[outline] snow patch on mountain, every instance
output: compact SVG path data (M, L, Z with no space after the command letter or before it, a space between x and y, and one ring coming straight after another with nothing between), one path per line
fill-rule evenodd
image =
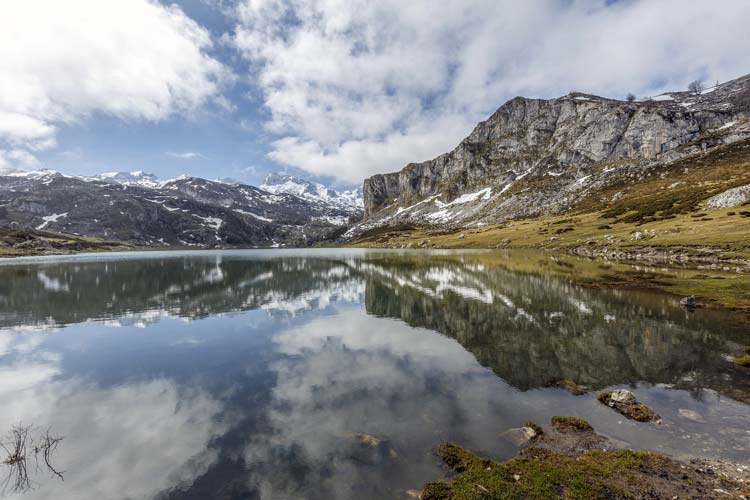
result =
M129 186L137 186L154 189L161 188L167 181L161 181L153 174L140 171L135 171L131 172L109 172L87 177L83 177L84 180L114 183Z
M42 217L43 223L35 228L39 230L46 228L48 224L57 222L59 218L66 217L68 216L68 212L57 214L49 215L51 216L46 216Z
M64 177L68 177L54 170L44 168L33 170L23 170L7 167L0 168L0 176L4 176L20 178L37 179L41 179L47 177L53 177L57 176Z
M288 175L272 173L268 175L259 187L264 190L274 194L290 194L313 201L319 201L324 203L342 208L355 209L362 209L363 205L362 188L344 191L337 191L327 187L322 184L313 182Z

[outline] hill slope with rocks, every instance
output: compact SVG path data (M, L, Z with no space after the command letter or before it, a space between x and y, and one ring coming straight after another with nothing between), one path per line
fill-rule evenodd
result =
M750 180L743 177L746 168L734 169L735 176L720 178L709 184L700 184L705 179L693 177L702 159L720 157L730 148L750 140L750 79L749 75L699 92L673 92L638 101L628 102L575 92L559 98L546 100L517 97L504 104L489 118L480 124L452 151L427 162L409 164L398 172L373 176L365 180L363 188L365 219L346 233L347 239L362 236L376 228L421 226L447 228L481 227L523 217L538 217L571 212L608 210L637 194L642 182L669 175L676 180L660 192L661 206L650 215L658 216L689 198L691 209L713 197L713 204L742 203L748 200ZM674 167L684 162L682 175L673 175Z

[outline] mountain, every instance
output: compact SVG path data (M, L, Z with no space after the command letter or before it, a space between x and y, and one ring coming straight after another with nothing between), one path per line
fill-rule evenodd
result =
M159 181L155 175L141 171L134 171L132 172L114 172L104 173L84 178L91 180L95 180L114 183L131 186L138 186L150 188L159 188L164 182Z
M705 169L705 178L693 178L694 164L684 163L684 171L676 172L676 164L715 154L719 158L727 152L726 148L746 143L750 138L750 79L750 75L698 92L673 92L634 102L615 100L577 92L549 100L517 97L505 103L485 121L481 122L454 150L429 161L409 164L398 172L373 176L365 180L363 189L365 219L346 234L352 238L380 226L418 225L456 228L491 224L521 217L532 217L578 210L585 204L587 210L605 210L616 205L638 207L638 186L645 181L657 179L669 171L676 181L670 186L663 186L658 198L664 207L654 209L650 215L666 214L682 200L694 208L696 203L741 185L750 184L750 180ZM744 175L745 169L735 169L735 173Z
M362 211L363 205L362 188L345 191L337 191L320 184L305 180L289 175L272 173L267 176L261 185L260 188L272 193L278 194L283 193L292 194L313 201L317 201L333 205L345 209L351 209L357 211Z
M350 207L283 193L272 193L249 185L184 176L169 181L159 181L155 176L141 172L124 173L120 172L87 177L66 176L51 170L0 173L0 226L52 231L145 245L234 246L305 246L337 235L350 220L361 216L361 211Z

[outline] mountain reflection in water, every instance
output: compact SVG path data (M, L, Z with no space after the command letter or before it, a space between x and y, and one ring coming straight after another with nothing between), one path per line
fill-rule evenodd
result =
M726 358L750 340L728 314L700 310L691 314L676 306L674 298L647 292L584 289L542 272L514 272L513 259L549 259L549 255L518 256L493 252L385 252L309 250L151 253L51 259L0 265L0 391L6 404L0 422L6 428L19 420L53 428L66 438L58 459L66 474L64 484L37 477L41 485L26 498L224 498L395 498L442 474L430 448L449 439L502 459L517 452L500 434L531 419L543 423L556 413L583 416L602 432L637 447L674 454L740 459L748 454L750 376ZM548 386L558 380L569 380L596 389L625 384L665 418L662 426L629 422L597 402L593 395L575 396Z

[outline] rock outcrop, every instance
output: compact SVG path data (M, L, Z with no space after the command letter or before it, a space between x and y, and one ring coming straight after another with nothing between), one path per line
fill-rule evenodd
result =
M708 199L705 205L709 208L724 208L740 206L750 201L750 185L742 185L725 191Z

